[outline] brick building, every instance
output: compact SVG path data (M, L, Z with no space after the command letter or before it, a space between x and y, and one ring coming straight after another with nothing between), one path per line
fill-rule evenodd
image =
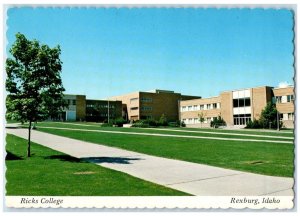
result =
M289 128L294 128L294 87L290 86L283 88L275 88L267 86L259 87L228 91L221 92L219 96L214 97L180 101L180 120L184 121L188 127L209 127L211 121L219 116L223 118L227 125L227 126L244 127L249 120L259 119L262 110L264 109L268 102L272 102L276 104L276 107L279 113L280 119L283 123L284 127ZM205 121L201 124L199 120L199 116L202 112Z
M119 96L115 96L110 98L112 100L118 100L122 101L123 105L123 117L128 120L153 119L158 120L163 113L169 121L175 121L179 119L179 101L182 100L201 98L200 96L194 96L182 95L173 91L163 90L153 90L146 92L140 92L142 91L127 94Z

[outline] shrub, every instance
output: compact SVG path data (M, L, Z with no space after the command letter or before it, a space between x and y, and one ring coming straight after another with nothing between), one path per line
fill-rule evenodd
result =
M255 119L253 121L251 120L248 122L247 123L245 128L255 129L262 128L260 121L259 121Z
M127 121L121 117L122 118L118 118L113 121L113 124L119 127L123 127L123 124L127 123Z
M184 121L181 121L180 124L181 127L186 127L186 125Z
M101 124L101 127L112 127L114 125L111 123L105 123Z
M226 126L226 123L223 118L219 115L218 117L213 119L214 120L210 122L210 127L218 128L220 126Z
M136 122L132 124L132 128L133 127L148 128L149 127L149 123L147 123L147 122L143 120L138 120L140 121L136 121Z

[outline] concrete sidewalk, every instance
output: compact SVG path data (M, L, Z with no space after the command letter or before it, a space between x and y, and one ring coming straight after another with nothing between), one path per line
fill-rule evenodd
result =
M210 196L257 196L261 195L280 196L293 196L293 178L275 177L249 173L220 168L188 162L158 157L120 149L97 144L90 143L33 130L32 133L32 141L61 152L68 154L77 158L81 158L105 167L123 172L142 179L182 191L195 195ZM27 129L6 129L7 133L13 134L20 137L27 139L28 133Z

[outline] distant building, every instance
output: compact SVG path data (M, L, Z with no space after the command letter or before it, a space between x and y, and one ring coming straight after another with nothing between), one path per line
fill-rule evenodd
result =
M103 122L107 122L107 121L122 117L122 101L95 100L87 99L85 95L73 95L67 94L63 96L68 105L59 116L56 120L71 121L82 121Z
M86 116L86 96L84 95L70 95L66 94L68 95L64 95L64 100L65 100L67 104L67 108L64 109L60 117L61 120L66 121L84 121Z
M122 117L122 103L121 101L117 101L97 100L92 100L88 99L87 101L86 99L86 116L85 120L87 121L96 122L105 122Z
M154 90L146 92L141 92L141 91L118 96L111 97L110 99L122 101L123 105L123 117L128 120L134 120L134 121L142 119L154 119L159 120L163 113L169 121L175 121L179 119L179 101L182 100L201 98L200 96L194 96L182 95L173 91L164 90L160 90L156 89L158 90Z
M275 100L277 109L280 114L280 118L282 121L285 127L290 128L294 128L294 108L295 110L294 101L294 87L292 86L286 86L288 87L279 88L275 88L273 89L274 97L273 102L275 98Z
M276 107L279 113L280 119L283 123L283 126L287 128L294 128L294 87L292 86L281 88L275 88L267 86L259 87L237 90L221 92L219 96L208 98L180 101L180 120L185 122L186 125L192 127L209 127L212 120L220 116L226 121L227 126L244 127L250 120L259 119L262 110L264 109L268 102L272 102L276 104ZM205 120L202 124L199 120L199 115L201 112Z
M86 95L65 95L64 97L69 107L63 110L56 120L71 121L83 121L104 122L122 117L126 120L133 121L144 119L152 119L159 120L163 113L169 121L183 121L189 127L209 127L211 121L219 116L223 118L227 126L240 127L245 127L250 120L259 119L262 111L266 106L268 102L275 103L278 111L280 120L286 128L294 128L294 86L287 86L279 88L275 88L266 86L250 88L221 92L219 96L204 98L197 96L182 95L173 91L162 90L142 91L112 97L108 100L96 100L86 99ZM202 114L204 121L202 124L199 120L199 114Z

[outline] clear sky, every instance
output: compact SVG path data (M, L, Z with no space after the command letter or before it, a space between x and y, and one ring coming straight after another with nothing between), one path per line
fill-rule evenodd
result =
M8 10L7 30L8 50L15 39L15 34L19 32L25 34L28 39L35 39L52 47L59 44L62 50L61 59L63 63L62 78L66 93L75 94L85 94L89 98L100 99L136 91L145 91L153 89L173 90L185 94L198 95L203 97L216 96L222 91L243 88L267 85L276 87L281 82L293 83L294 70L293 65L294 60L293 53L293 14L290 10L260 9L173 9L160 8L144 9L88 8L67 8L12 8Z

